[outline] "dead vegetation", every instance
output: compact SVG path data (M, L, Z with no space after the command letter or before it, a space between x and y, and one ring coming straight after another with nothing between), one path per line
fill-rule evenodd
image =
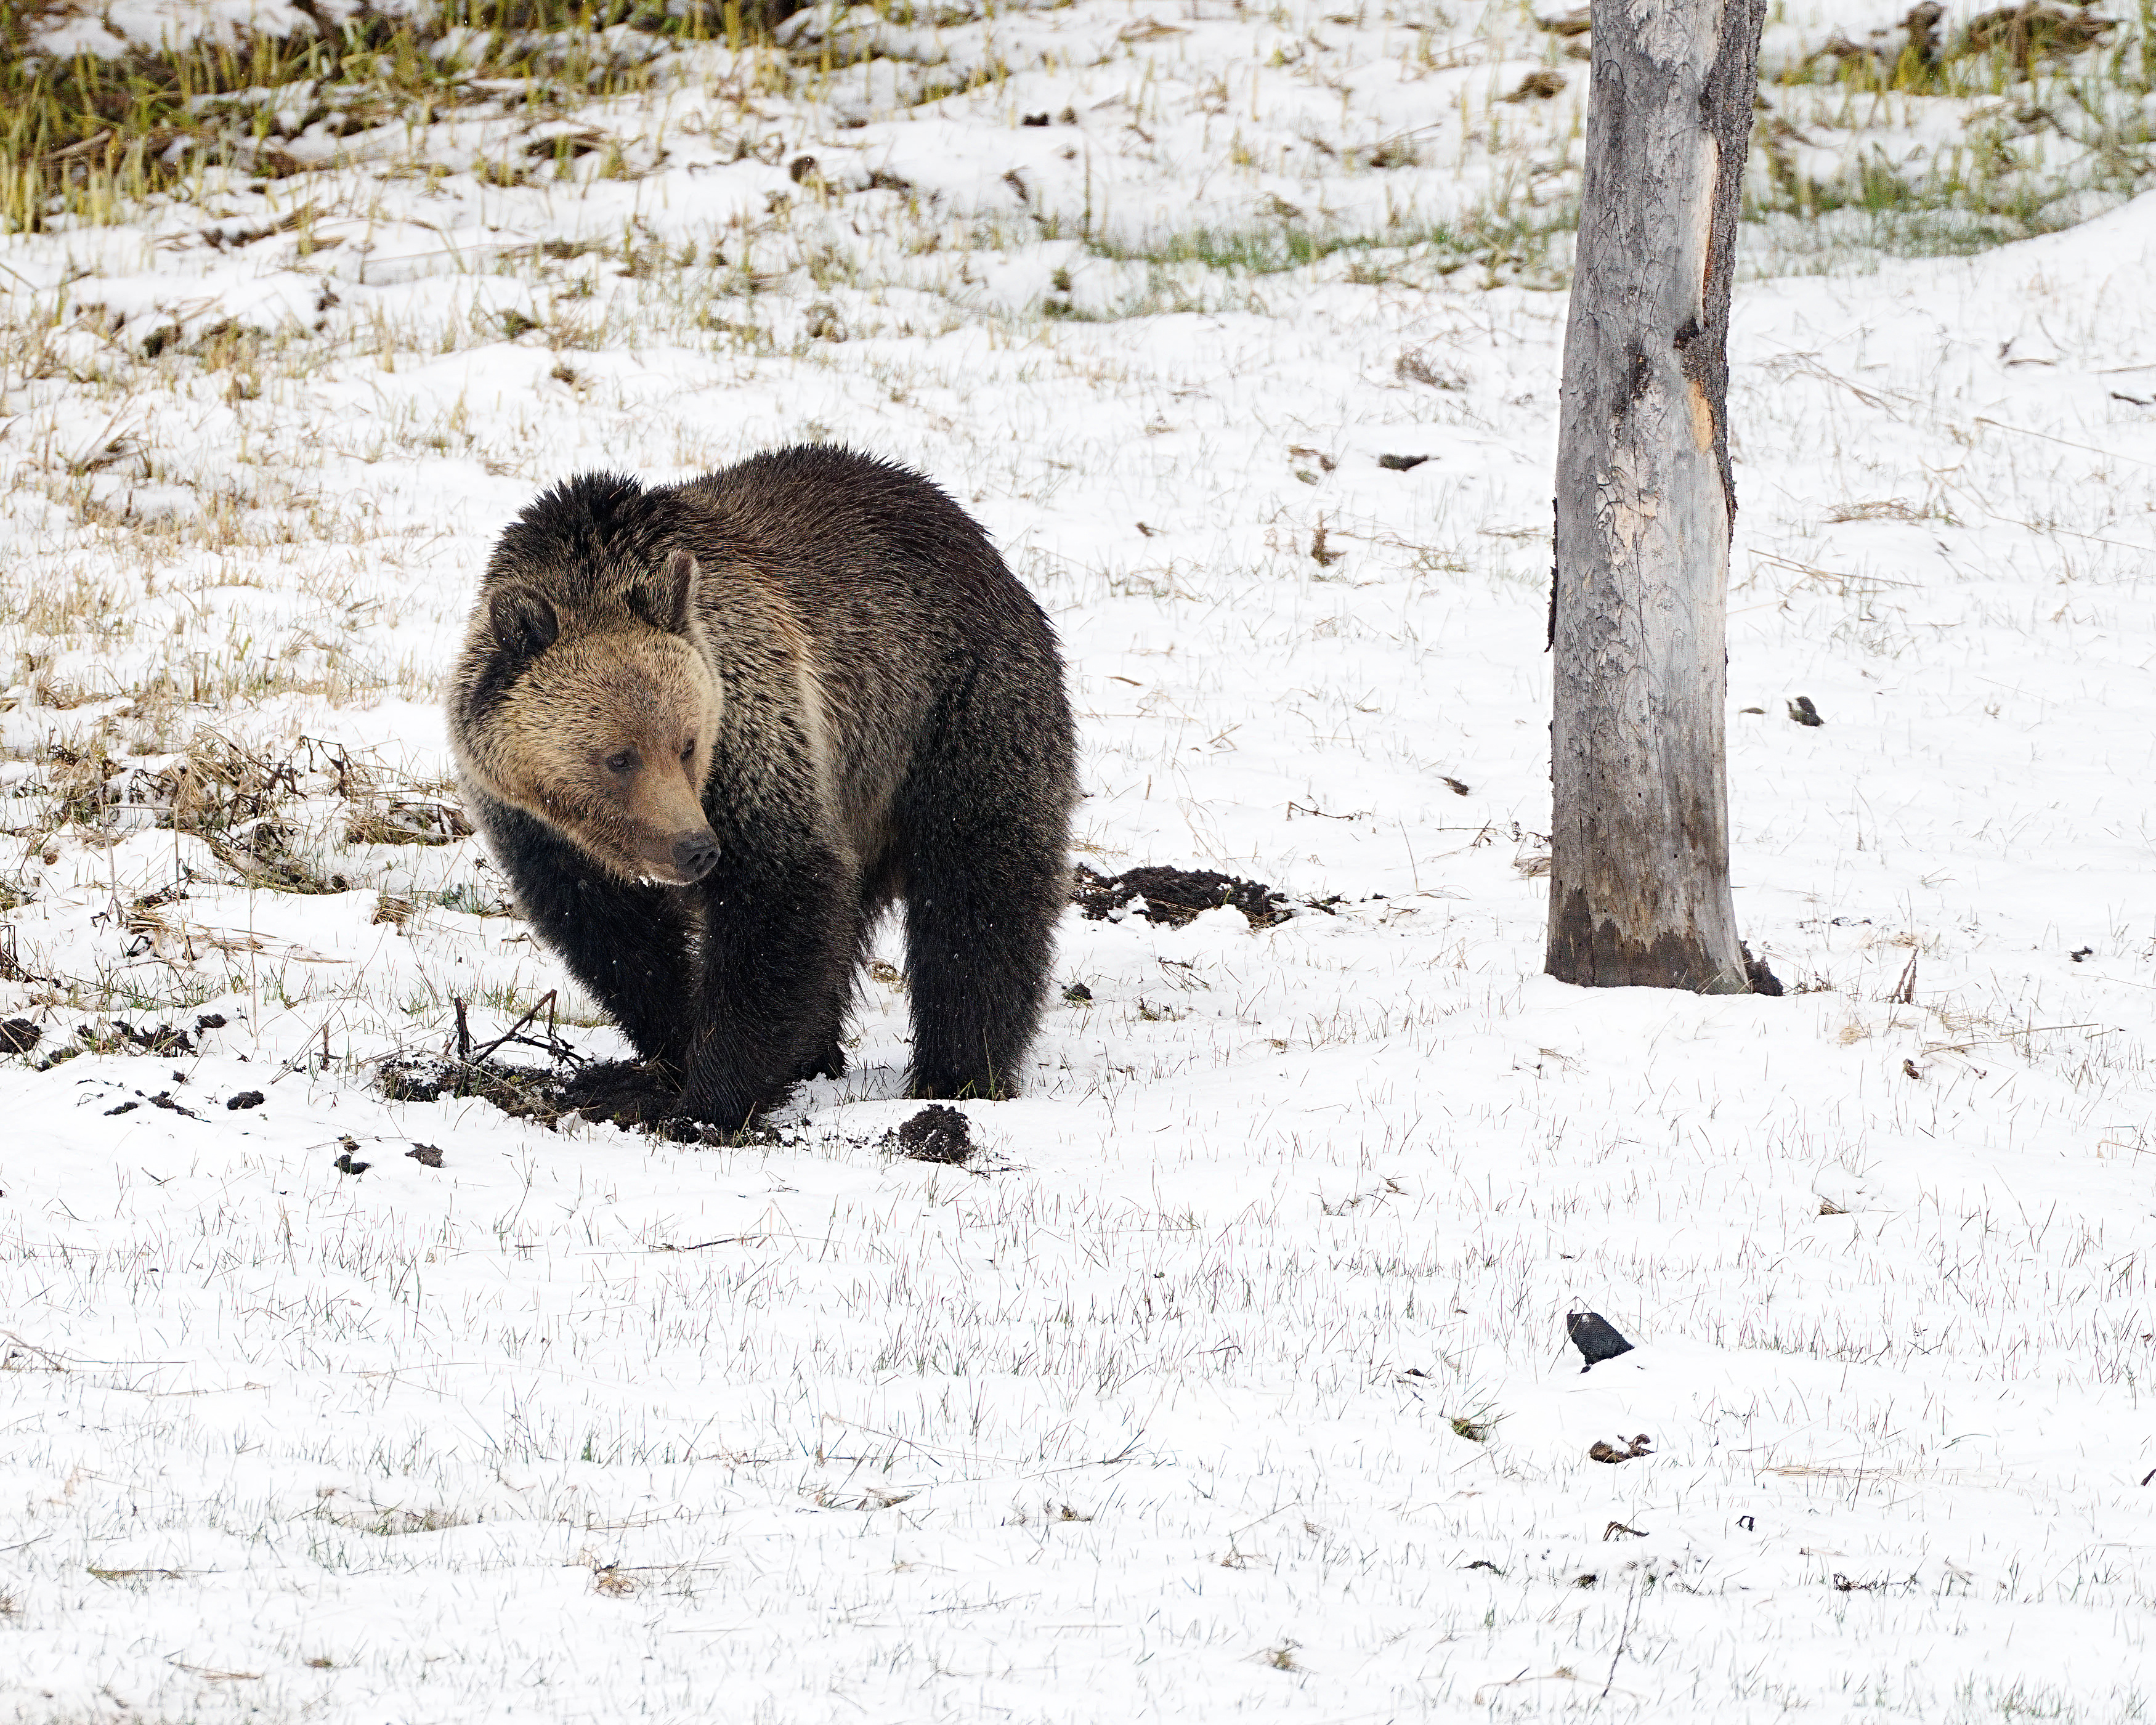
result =
M186 185L207 168L231 169L268 182L334 162L377 128L398 130L465 105L497 102L507 86L537 114L582 100L653 89L658 59L675 44L762 38L797 8L798 0L693 0L674 7L639 0L427 0L408 12L381 11L367 0L341 18L300 0L300 26L286 35L233 25L177 44L110 39L105 53L55 54L45 46L50 29L80 14L72 7L33 1L0 7L0 106L10 117L0 133L0 222L19 231L38 231L58 217L108 222L144 197ZM583 153L573 134L550 147L549 160Z
M191 1029L165 1023L142 1028L117 1018L102 1024L85 1023L77 1027L71 1040L59 1045L36 1064L39 1070L49 1070L85 1054L141 1055L165 1060L195 1055L209 1034L226 1028L228 1020L219 1014L197 1016ZM8 1025L20 1045L9 1051L29 1054L43 1039L43 1032L27 1020L18 1019Z
M88 744L54 741L42 753L40 778L15 797L33 819L9 824L12 834L41 845L67 839L99 847L144 827L198 837L239 885L302 896L346 892L360 885L367 859L346 856L353 849L444 845L470 836L473 830L448 779L419 777L356 754L344 745L303 735L283 750L205 728L177 756L130 756L102 732Z
M1961 252L2069 225L2145 187L2156 175L2156 127L2147 101L2153 86L2147 13L2122 20L2087 4L2034 0L1984 11L1953 31L1938 0L1921 0L1895 25L1856 41L1841 33L1782 63L1763 64L1747 218L1797 217L1816 230L1810 240L1789 234L1790 243L1815 245L1839 224L1855 239L1904 253Z

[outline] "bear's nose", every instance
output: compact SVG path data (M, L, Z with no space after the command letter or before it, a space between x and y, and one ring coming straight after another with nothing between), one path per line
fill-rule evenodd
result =
M709 873L719 860L720 847L714 835L708 833L688 835L676 839L672 845L672 858L675 866L688 882L698 880Z

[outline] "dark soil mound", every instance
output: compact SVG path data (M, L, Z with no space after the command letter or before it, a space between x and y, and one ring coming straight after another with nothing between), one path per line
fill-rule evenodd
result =
M1071 899L1088 919L1105 920L1135 897L1144 900L1143 916L1153 923L1180 927L1203 912L1229 904L1241 911L1254 927L1269 927L1291 914L1286 896L1263 884L1204 870L1184 870L1157 865L1142 867L1107 878L1081 865L1078 867Z
M776 1132L761 1118L732 1131L681 1113L680 1073L664 1061L606 1061L583 1067L560 1085L557 1096L559 1114L576 1113L586 1120L610 1123L626 1129L647 1131L674 1142L716 1146L778 1142Z
M964 1113L947 1105L932 1104L916 1112L884 1140L901 1157L936 1163L963 1166L977 1148L971 1139L969 1122Z
M624 1127L655 1127L676 1120L680 1108L680 1075L662 1061L603 1061L583 1067L560 1084L557 1096L562 1112L575 1111L593 1121L604 1121Z

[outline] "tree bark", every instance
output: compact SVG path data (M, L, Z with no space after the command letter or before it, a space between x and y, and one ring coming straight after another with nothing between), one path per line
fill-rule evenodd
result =
M1581 220L1564 354L1550 639L1554 655L1553 814L1548 973L1569 983L1742 992L1748 984L1729 891L1724 742L1726 583L1734 506L1726 429L1727 337L1741 176L1748 140L1764 0L1592 0L1593 60Z

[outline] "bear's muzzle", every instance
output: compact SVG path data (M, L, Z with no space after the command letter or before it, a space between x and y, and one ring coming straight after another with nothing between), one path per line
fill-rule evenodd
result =
M719 860L720 847L715 835L709 829L683 834L671 840L670 860L683 884L695 883L709 873Z

